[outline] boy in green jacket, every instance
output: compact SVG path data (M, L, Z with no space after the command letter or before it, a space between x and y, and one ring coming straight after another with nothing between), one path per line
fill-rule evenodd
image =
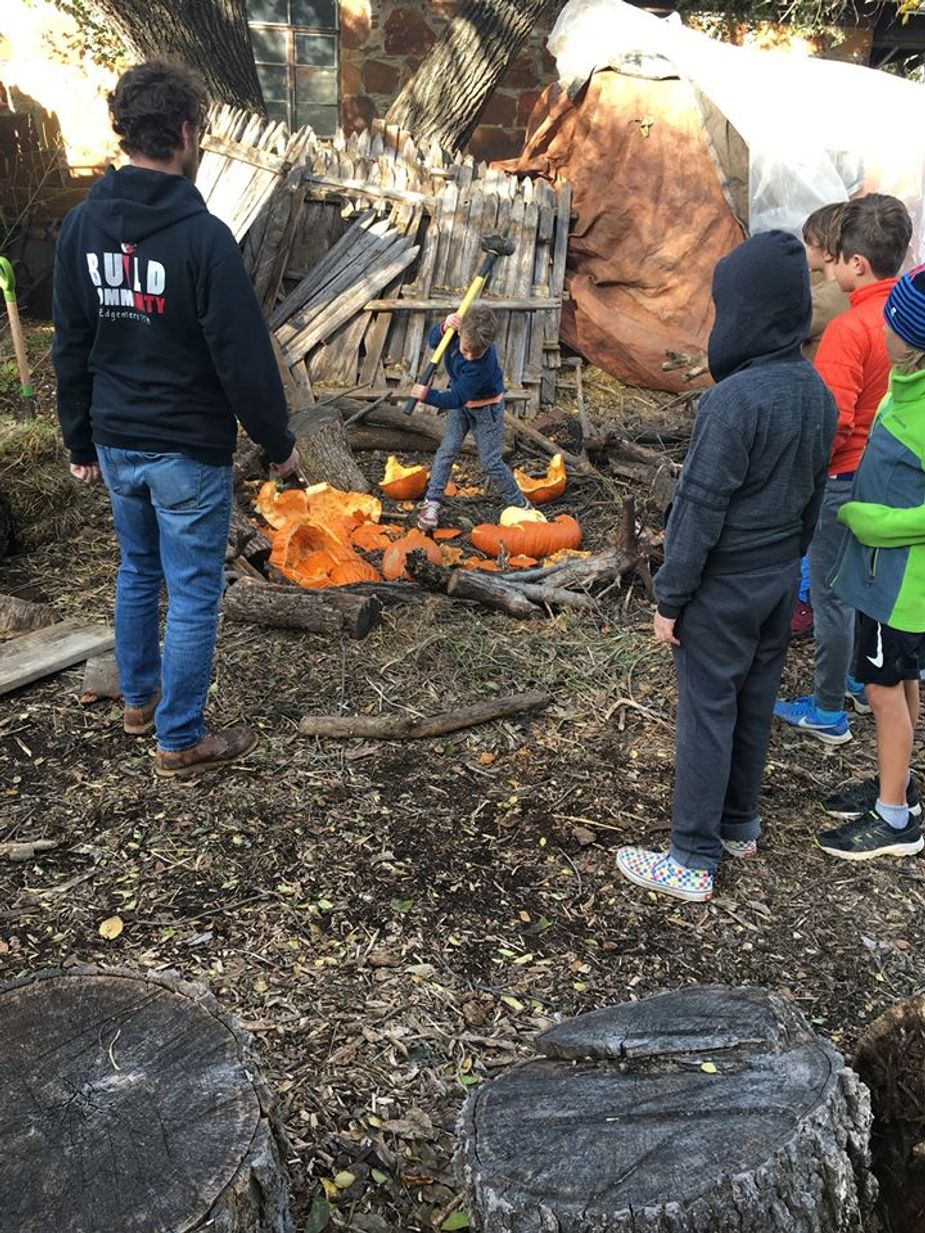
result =
M919 676L925 666L925 264L898 279L884 307L886 345L892 366L888 393L880 406L855 478L850 501L843 505L837 517L849 530L832 583L836 595L857 610L855 675L865 686L877 727L879 777L827 799L823 806L828 814L844 819L841 827L818 835L817 842L829 854L846 860L864 860L883 855L915 855L925 846L920 825L921 807L910 773L914 727L919 713Z

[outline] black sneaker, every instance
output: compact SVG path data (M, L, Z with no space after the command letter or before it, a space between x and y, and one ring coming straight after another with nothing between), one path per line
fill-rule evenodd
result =
M853 861L861 861L883 856L905 856L917 854L925 845L919 823L910 819L906 827L900 830L892 827L875 811L871 810L857 820L846 822L838 828L818 834L815 842L827 853L838 858Z
M879 781L876 775L865 780L850 785L828 796L822 803L823 810L830 816L844 820L852 821L862 817L874 809L879 793ZM914 781L910 779L906 795L906 801L910 811L910 816L919 819L922 814L922 808Z

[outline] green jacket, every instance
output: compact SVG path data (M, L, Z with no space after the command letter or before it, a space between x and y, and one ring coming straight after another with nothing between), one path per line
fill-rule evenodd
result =
M891 373L889 389L879 409L854 480L851 500L840 509L838 518L849 529L832 582L835 593L845 602L879 622L907 632L925 632L925 370L905 375L895 370Z

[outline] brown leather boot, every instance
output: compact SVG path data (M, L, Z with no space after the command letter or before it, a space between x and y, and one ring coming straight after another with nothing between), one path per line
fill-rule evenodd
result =
M140 707L125 707L123 715L123 728L126 733L132 735L145 735L151 732L155 728L154 714L161 697L159 690L147 703Z
M167 777L181 777L219 768L251 752L258 743L259 737L256 731L248 727L241 726L208 735L196 745L180 751L168 751L157 748L154 768L157 775Z

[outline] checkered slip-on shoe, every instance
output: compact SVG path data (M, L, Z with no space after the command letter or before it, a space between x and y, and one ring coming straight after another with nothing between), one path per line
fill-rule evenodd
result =
M711 899L713 892L713 875L705 870L690 869L676 862L669 853L651 851L638 847L624 847L617 852L617 866L621 874L636 885L691 902L701 902Z
M754 859L757 855L757 840L754 839L739 841L721 838L721 843L723 848L726 853L738 859Z

